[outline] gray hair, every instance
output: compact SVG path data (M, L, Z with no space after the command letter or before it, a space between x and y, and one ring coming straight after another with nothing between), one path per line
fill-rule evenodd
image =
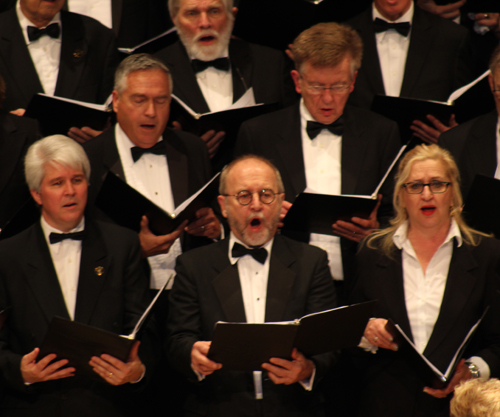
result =
M40 191L41 184L45 175L45 165L57 163L75 169L82 169L88 182L90 178L90 164L87 156L82 146L69 137L62 135L54 135L43 138L37 141L30 146L25 157L25 178L30 190Z
M127 76L133 72L144 70L161 70L168 76L169 92L171 95L173 88L173 80L169 69L163 62L153 55L142 53L131 55L123 60L118 67L115 73L114 89L120 94L127 89Z
M183 0L168 0L168 6L169 12L172 20L173 22L177 15L180 8L181 2ZM234 2L233 0L219 0L222 2L226 9L227 13L232 15L232 11Z
M279 171L271 161L266 158L257 155L247 154L239 157L235 159L222 170L220 177L219 194L223 195L227 193L226 188L227 177L232 169L236 165L240 162L251 159L262 162L270 167L274 171L278 188L277 193L284 193L285 191L282 179Z

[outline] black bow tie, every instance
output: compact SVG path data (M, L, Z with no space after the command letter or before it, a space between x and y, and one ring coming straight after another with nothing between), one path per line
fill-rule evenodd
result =
M28 34L28 38L30 42L38 40L42 35L47 35L53 38L59 38L60 32L60 28L58 23L53 23L45 28L41 29L32 26L28 26L27 30Z
M267 258L268 253L266 249L262 247L261 248L251 249L247 248L239 243L235 242L232 249L232 257L237 258L247 255L251 255L255 260L262 264L264 264Z
M394 23L388 22L377 17L374 21L373 27L375 32L378 33L386 31L390 29L393 29L403 36L407 37L410 31L410 23L406 22Z
M164 155L166 154L166 150L165 143L163 140L159 140L153 147L149 148L141 148L136 146L131 148L131 152L134 162L136 162L140 159L143 154L150 153L158 155Z
M342 118L341 117L331 124L327 125L318 122L312 121L307 121L306 131L311 140L315 139L318 134L324 129L328 130L335 135L342 136L344 125Z
M213 67L219 70L228 72L230 68L230 63L229 58L225 57L226 58L220 58L210 61L204 61L196 59L192 59L192 66L195 73L198 73L203 71L210 67Z
M49 238L50 243L53 244L58 243L66 239L79 240L83 240L85 233L85 231L78 231L80 232L66 233L53 233L55 232L50 233Z

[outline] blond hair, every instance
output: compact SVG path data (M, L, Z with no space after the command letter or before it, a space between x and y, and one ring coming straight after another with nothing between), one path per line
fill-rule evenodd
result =
M491 379L487 380L481 379L472 379L462 383L455 389L453 398L450 404L450 409L451 417L500 417L500 381L497 379Z

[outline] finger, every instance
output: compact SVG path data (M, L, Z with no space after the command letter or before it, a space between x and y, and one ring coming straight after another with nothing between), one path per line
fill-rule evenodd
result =
M138 354L139 352L140 341L136 341L132 346L128 359L129 362L140 359Z
M452 114L450 117L449 123L449 127L452 128L458 126L458 122L457 124L455 114Z
M148 226L149 225L149 221L147 217L145 216L146 215L142 216L140 225L141 231L141 232L150 233L152 233L151 232Z
M209 130L199 137L207 144L210 140L215 134L216 133L215 130Z
M223 131L219 131L221 132L217 132L207 143L207 147L210 148L211 148L217 145L218 146L225 136L225 132Z
M274 374L276 377L283 378L287 375L288 375L289 370L285 368L271 364L272 363L265 363L261 365L263 369L264 369L270 373Z
M23 356L21 360L21 364L27 364L35 361L37 357L39 352L39 348L35 348L34 350ZM55 354L52 354L47 356L52 356L52 359L49 360L49 361L53 359L57 356Z
M182 130L182 126L179 122L175 121L173 121L172 124L172 128L175 130Z

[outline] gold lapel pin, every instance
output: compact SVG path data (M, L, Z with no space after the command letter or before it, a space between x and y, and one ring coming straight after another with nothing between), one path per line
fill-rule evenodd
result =
M81 58L83 55L84 54L83 50L79 49L76 49L73 53L74 58Z
M104 271L104 267L100 266L99 266L95 268L95 272L97 276L102 276Z

